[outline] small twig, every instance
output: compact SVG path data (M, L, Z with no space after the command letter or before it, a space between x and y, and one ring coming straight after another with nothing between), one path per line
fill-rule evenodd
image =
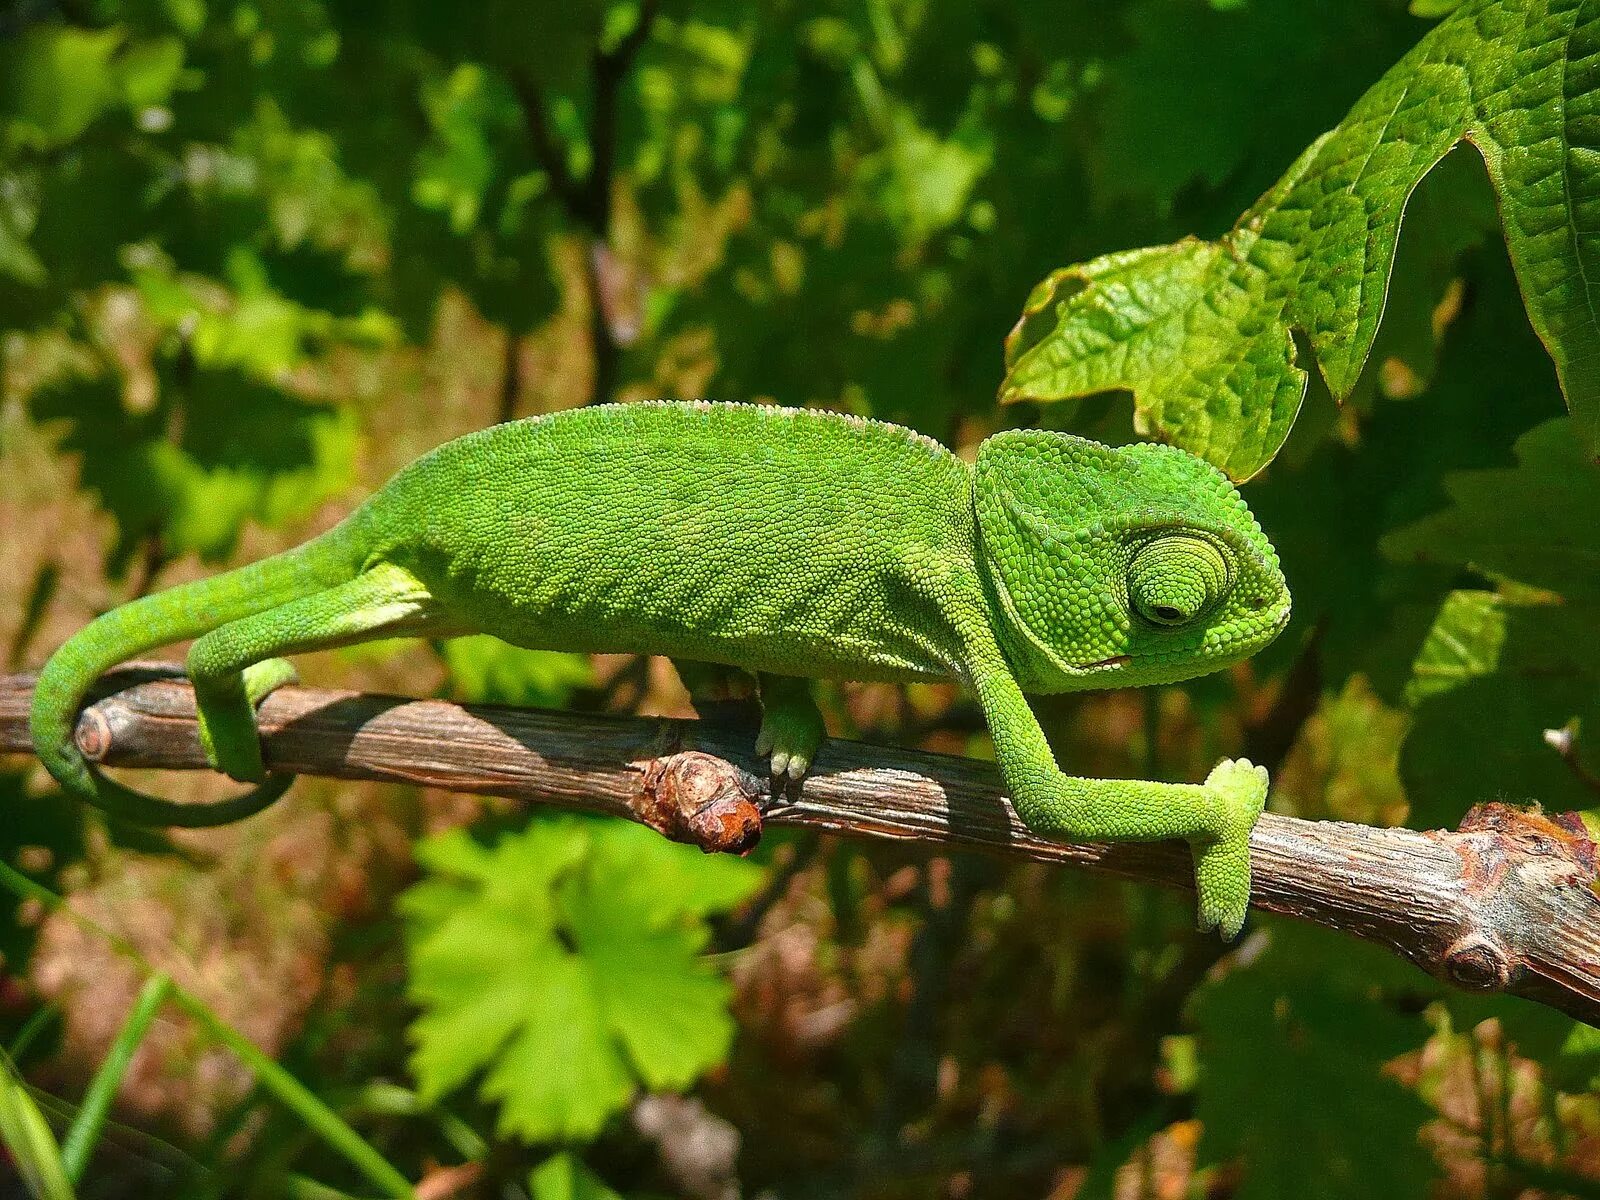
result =
M271 695L259 712L268 767L302 774L399 782L526 800L626 817L708 848L749 848L764 822L863 837L975 849L1010 858L1067 864L1175 887L1193 887L1189 849L1179 844L1080 844L1044 840L1026 829L1009 808L992 763L830 739L801 789L773 799L748 731L704 722L580 715L285 686ZM1492 803L1472 810L1458 832L1420 832L1264 815L1251 835L1255 907L1313 922L1392 949L1436 976L1466 989L1515 993L1600 1025L1600 896L1595 895L1596 849L1575 813L1552 818ZM190 688L183 681L160 679L108 696L85 713L77 730L80 749L105 765L204 768ZM28 752L29 675L0 679L0 752ZM111 686L140 677L125 670Z
M1562 728L1544 730L1544 740L1562 759L1578 782L1600 796L1600 777L1591 772L1580 759L1578 752L1579 730L1578 724L1575 719Z
M586 206L590 217L590 226L602 243L609 238L611 195L617 144L618 102L621 84L637 54L649 37L659 7L658 0L642 0L635 26L609 51L596 51L593 63L593 102L589 132L592 166L587 182Z
M519 103L531 151L535 159L550 181L551 189L570 214L576 214L580 203L578 182L571 173L567 159L551 136L546 101L542 87L523 67L512 69L510 81Z
M515 419L517 402L521 391L521 340L513 329L507 328L505 332L505 343L503 349L502 375L497 417L499 423L505 423Z
M590 401L600 403L612 399L617 385L622 350L610 308L607 274L611 269L612 195L616 166L620 87L637 54L649 38L659 7L658 0L642 0L634 27L610 50L597 49L593 57L590 117L587 129L591 167L581 179L572 174L567 159L551 135L546 98L541 84L521 67L511 72L511 85L519 100L531 152L547 176L568 218L587 232L589 241L583 257L590 312L590 332L594 366Z

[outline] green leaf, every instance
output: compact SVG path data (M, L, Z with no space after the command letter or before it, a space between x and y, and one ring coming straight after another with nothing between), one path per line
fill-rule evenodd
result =
M533 1170L528 1181L532 1200L621 1200L621 1196L609 1187L572 1154L562 1153L550 1157Z
M27 286L36 287L43 283L46 273L43 264L27 240L37 221L39 203L36 182L18 173L0 172L0 275L6 275Z
M1557 593L1571 604L1600 603L1600 469L1590 462L1574 436L1571 420L1557 419L1536 426L1516 442L1517 467L1452 473L1443 482L1452 507L1388 535L1382 542L1384 552L1397 560L1445 562L1470 566L1493 579L1510 581Z
M1403 1009L1389 998L1435 988L1414 968L1384 951L1315 928L1274 921L1264 933L1269 940L1263 953L1226 971L1196 994L1194 1005L1201 1065L1195 1112L1205 1127L1200 1151L1204 1162L1237 1157L1243 1174L1236 1200L1346 1200L1420 1200L1428 1194L1431 1164L1416 1135L1430 1110L1382 1071L1386 1060L1421 1043L1426 1031L1409 1002Z
M1169 212L1195 192L1254 195L1270 184L1282 162L1280 147L1302 145L1328 127L1360 94L1364 84L1392 65L1395 43L1410 44L1416 27L1390 5L1351 4L1313 5L1291 0L1174 4L1166 0L1146 0L1128 6L1125 20L1132 47L1108 60L1096 97L1097 137L1087 146L1096 207L1109 213L1122 205L1121 223L1135 226L1150 208Z
M1594 795L1546 742L1545 730L1560 728L1576 717L1584 728L1600 730L1600 650L1591 634L1598 616L1595 607L1515 602L1504 596L1482 591L1459 591L1447 597L1416 656L1406 694L1415 715L1401 752L1401 776L1411 803L1410 824L1416 827L1454 826L1469 806L1488 800L1537 801L1552 811L1591 806ZM1593 746L1580 738L1576 750L1590 771L1597 756Z
M353 471L357 432L353 413L302 402L233 370L197 371L185 382L164 371L163 405L142 414L127 411L115 378L65 379L34 394L31 402L35 421L63 423L60 449L80 455L81 482L117 520L120 539L112 554L113 567L123 563L141 538L156 532L169 555L193 552L212 562L230 554L245 522L254 518L272 526L300 517L343 488ZM181 437L170 438L168 416L178 404L183 414Z
M1459 590L1447 595L1414 659L1404 698L1417 712L1400 759L1416 825L1452 824L1470 804L1492 799L1536 800L1553 809L1587 807L1593 798L1545 740L1545 730L1561 728L1575 718L1588 729L1600 728L1600 652L1591 633L1600 618L1600 472L1582 453L1564 417L1535 426L1516 442L1516 466L1455 472L1442 481L1451 506L1391 533L1381 542L1385 554L1399 561L1466 565L1501 584L1501 591ZM1587 763L1596 751L1580 737L1575 752Z
M1412 674L1405 690L1405 700L1413 706L1453 690L1473 680L1492 674L1499 667L1508 618L1503 598L1493 593L1467 590L1449 593L1412 664Z
M9 141L31 149L45 149L67 143L77 137L117 99L117 83L112 60L125 36L121 29L90 30L60 25L38 25L27 30L21 37L0 50L0 117L5 118Z
M451 639L444 644L443 653L453 681L455 695L465 702L510 704L519 706L558 707L566 703L574 690L594 684L593 663L585 654L520 649L487 634Z
M482 1071L480 1095L499 1106L500 1132L530 1141L592 1137L640 1086L682 1089L725 1055L732 1034L725 983L699 956L706 942L705 914L737 903L759 883L760 870L739 860L705 857L629 823L559 819L538 822L485 848L458 830L422 842L417 854L430 875L406 894L402 906L408 925L412 998L423 1011L412 1027L413 1065L424 1098L436 1100Z
M1600 14L1573 0L1473 0L1441 23L1359 100L1339 126L1312 144L1281 179L1217 242L1190 240L1107 256L1056 272L1035 288L1008 343L1003 400L1060 400L1118 388L1135 392L1139 428L1201 454L1242 480L1273 458L1297 415L1308 377L1297 359L1293 331L1303 332L1335 397L1349 396L1369 355L1382 316L1403 210L1416 183L1463 138L1481 150L1498 197L1506 238L1531 320L1552 355L1585 452L1600 450L1600 267L1593 240L1580 236L1600 215L1600 140L1594 118L1600 101Z

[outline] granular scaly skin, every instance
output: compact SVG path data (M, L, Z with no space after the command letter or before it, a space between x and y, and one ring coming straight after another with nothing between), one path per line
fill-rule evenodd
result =
M1249 895L1248 835L1265 799L1266 772L1243 761L1223 761L1201 785L1073 778L1059 770L1024 694L1171 682L1216 670L1260 650L1286 623L1290 604L1275 553L1234 488L1216 469L1174 448L1142 444L1115 449L1060 433L1003 432L983 443L973 468L930 439L893 425L812 411L705 402L596 406L495 427L448 443L405 469L334 530L287 554L114 609L72 639L49 662L36 689L32 733L41 759L70 793L133 821L193 825L237 819L281 796L289 779L264 773L252 706L290 674L278 656L401 634L438 637L483 631L525 648L653 653L755 674L765 714L757 749L772 755L774 774L803 775L824 732L804 679L906 680L956 678L975 693L985 712L1015 808L1031 829L1083 840L1186 838L1195 849L1202 926L1237 933ZM196 636L188 661L208 756L221 771L260 785L248 795L207 808L141 796L101 776L77 753L71 731L84 694L103 670L145 649Z

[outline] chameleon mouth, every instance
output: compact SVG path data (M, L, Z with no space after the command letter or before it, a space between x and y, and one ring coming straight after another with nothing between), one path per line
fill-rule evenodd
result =
M1124 666L1132 663L1132 655L1122 654L1089 664L1085 669L1090 670L1103 669Z

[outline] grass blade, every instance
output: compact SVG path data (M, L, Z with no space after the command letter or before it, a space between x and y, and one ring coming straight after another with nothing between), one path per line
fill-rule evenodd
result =
M408 1200L414 1195L410 1182L314 1093L220 1017L208 1005L182 987L172 983L169 993L171 1001L201 1024L213 1038L231 1050L255 1073L260 1085L383 1193L395 1200ZM127 940L74 911L56 894L0 860L0 885L22 897L35 899L49 908L61 910L82 927L97 933L153 978L160 974ZM58 1200L53 1193L42 1200ZM71 1198L70 1187L62 1196Z
M170 993L172 982L165 974L159 974L147 980L115 1041L90 1084L81 1107L67 1134L62 1151L62 1158L69 1179L74 1183L80 1182L92 1152L103 1130L110 1106L131 1064L133 1056L146 1035L161 1005Z
M44 1116L32 1099L8 1056L0 1051L0 1136L30 1194L37 1200L74 1200L73 1187L63 1162L61 1152Z

